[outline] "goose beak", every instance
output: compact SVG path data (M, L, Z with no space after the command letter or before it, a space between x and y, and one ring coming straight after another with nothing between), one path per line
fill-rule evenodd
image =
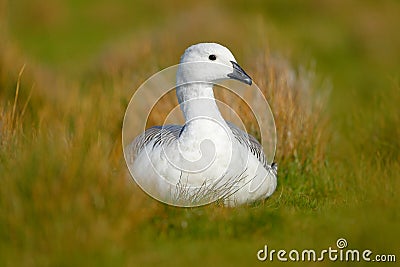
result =
M235 79L244 83L250 85L252 84L252 80L250 76L235 62L233 61L229 61L232 63L233 67L233 72L228 74L227 76L232 79Z

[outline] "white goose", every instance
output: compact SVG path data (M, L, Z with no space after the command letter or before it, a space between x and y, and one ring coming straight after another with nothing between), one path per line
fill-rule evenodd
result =
M256 139L232 124L224 120L216 104L213 91L213 83L226 79L236 79L251 86L252 80L238 64L230 51L225 47L215 43L200 43L187 48L181 58L177 73L177 81L176 94L185 119L185 126L173 125L156 126L148 129L124 149L125 156L130 172L141 188L153 197L166 203L179 206L196 206L206 204L219 199L223 200L226 205L233 206L269 197L275 191L277 183L277 164L267 164L262 146Z

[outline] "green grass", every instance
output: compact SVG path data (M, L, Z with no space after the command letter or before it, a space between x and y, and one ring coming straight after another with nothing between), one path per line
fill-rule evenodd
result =
M396 254L399 261L399 243L400 134L398 104L400 100L400 34L398 30L400 6L396 1L364 2L328 1L257 1L199 4L193 5L178 0L173 8L163 3L154 8L145 1L139 3L121 0L116 2L100 1L53 1L1 1L0 39L0 266L206 266L278 265L278 262L257 263L256 252L266 244L273 249L324 249L335 244L337 238L346 237L350 248L369 249L376 253ZM130 180L122 155L121 130L124 111L133 92L143 81L158 70L177 63L180 55L189 44L210 40L223 43L231 49L246 70L267 95L276 118L279 136L276 159L279 164L279 186L271 198L246 206L226 208L216 204L190 209L169 207L148 197ZM337 266L344 263L326 261L307 265ZM291 74L297 75L293 87L285 83ZM18 80L18 74L25 63L25 69ZM16 102L16 81L20 84Z

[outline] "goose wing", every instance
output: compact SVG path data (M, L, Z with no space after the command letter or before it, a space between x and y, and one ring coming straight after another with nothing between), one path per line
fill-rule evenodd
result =
M267 170L271 170L272 169L275 173L277 170L277 164L273 162L270 166L267 162L267 160L262 146L255 137L245 132L239 128L235 125L229 122L227 122L227 123L231 130L234 136L239 142L239 143L243 146L256 157L259 161Z
M127 146L125 153L128 157L127 158L131 164L136 157L146 146L151 145L153 149L158 146L167 145L171 144L173 142L178 139L180 134L184 127L179 125L167 125L163 126L154 126L148 129L136 138L131 144Z

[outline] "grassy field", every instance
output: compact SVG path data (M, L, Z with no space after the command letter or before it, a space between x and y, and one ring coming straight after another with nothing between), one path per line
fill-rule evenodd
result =
M272 249L325 249L335 246L337 238L346 238L350 249L369 249L376 254L395 254L400 262L399 198L400 180L400 30L400 2L393 1L201 1L196 4L176 0L154 4L149 1L26 1L0 1L0 266L236 266L279 265L279 261L259 263L255 254L266 245ZM204 41L215 41L228 46L241 64L267 96L275 117L278 133L277 160L279 164L278 189L271 198L246 206L227 208L217 204L188 209L170 207L157 202L146 195L130 180L122 155L121 130L124 113L131 96L139 85L155 72L177 63L181 54L188 45ZM310 262L307 266L331 266L352 264L326 261ZM166 102L154 119L161 118L171 104Z

